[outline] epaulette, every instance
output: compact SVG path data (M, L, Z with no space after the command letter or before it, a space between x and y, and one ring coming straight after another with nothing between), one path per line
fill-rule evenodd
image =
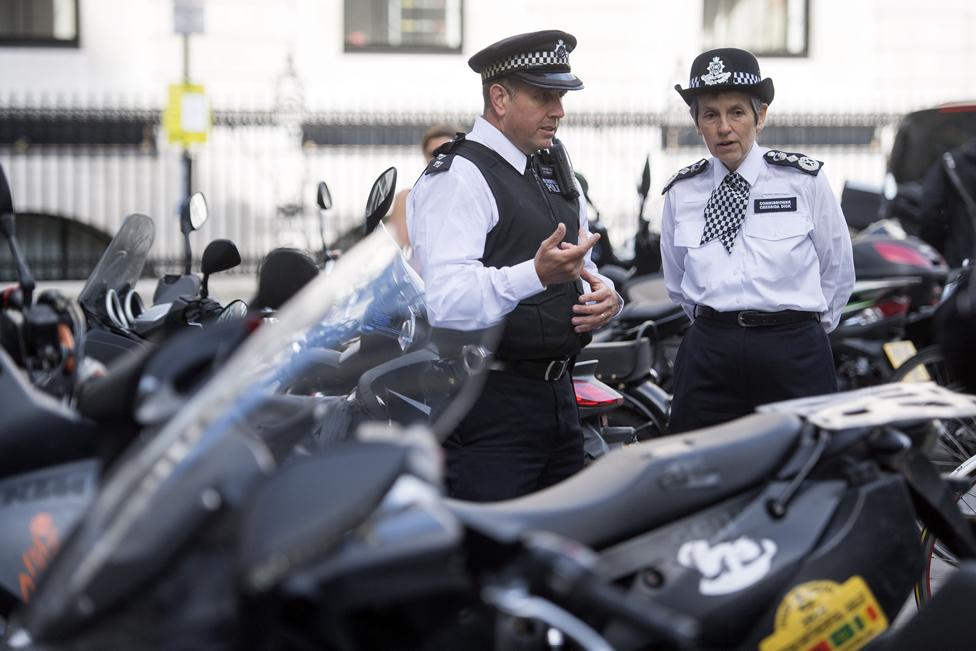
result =
M428 165L423 175L439 173L450 169L455 154L453 152L454 147L465 139L465 133L459 131L453 139L444 143L436 148L433 153L434 157Z
M679 181L696 176L707 169L710 163L708 159L702 159L692 164L682 168L676 173L670 177L662 191L662 195L668 192L673 185Z
M764 154L764 160L769 164L791 167L816 177L823 165L823 162L811 158L799 153L787 152L776 150L770 150Z

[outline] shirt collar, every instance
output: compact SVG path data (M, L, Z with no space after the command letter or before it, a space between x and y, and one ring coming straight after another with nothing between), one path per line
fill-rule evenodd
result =
M763 155L768 149L760 146L754 143L751 149L736 171L750 184L750 187L754 186L762 169ZM717 187L730 172L720 160L713 157L714 164L713 169L713 177L714 187Z
M477 116L471 131L465 138L477 142L493 150L521 174L526 171L527 158L503 133L481 116Z

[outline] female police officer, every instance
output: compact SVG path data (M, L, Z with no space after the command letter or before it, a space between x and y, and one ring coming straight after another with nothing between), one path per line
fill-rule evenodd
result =
M669 295L685 309L693 323L677 354L670 431L677 432L718 424L749 413L762 403L836 391L836 379L827 333L835 327L854 282L851 242L844 217L821 169L822 163L800 154L765 149L756 143L774 94L772 79L762 79L756 57L743 50L726 48L704 52L693 61L688 88L675 87L690 108L696 128L712 156L682 169L666 184L661 243L664 274Z

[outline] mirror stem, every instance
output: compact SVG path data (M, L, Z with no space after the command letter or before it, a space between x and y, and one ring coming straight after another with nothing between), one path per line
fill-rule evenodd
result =
M192 258L190 242L189 236L189 232L183 232L184 240L184 274L188 275L192 272L191 266Z
M23 296L23 302L26 307L32 304L32 294L35 287L35 282L24 257L19 247L15 234L14 214L9 213L0 216L3 221L3 232L7 237L13 260L16 266L19 282Z

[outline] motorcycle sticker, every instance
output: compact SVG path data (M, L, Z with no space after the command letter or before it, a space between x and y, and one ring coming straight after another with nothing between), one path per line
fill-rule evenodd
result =
M712 596L728 594L742 590L758 582L769 573L772 559L778 548L773 540L763 539L758 542L743 536L731 542L724 542L711 546L707 540L697 540L684 543L678 550L678 562L685 567L695 569L701 573L702 577L699 583L700 594Z
M831 581L814 581L801 584L791 589L777 608L773 633L760 642L760 651L858 651L888 628L888 620L862 576L855 575L842 584Z
M18 579L22 601L28 603L35 589L38 576L44 571L59 548L59 535L52 515L46 512L40 512L33 516L29 525L29 529L32 541L31 547L23 553L21 558L25 571L19 573Z

